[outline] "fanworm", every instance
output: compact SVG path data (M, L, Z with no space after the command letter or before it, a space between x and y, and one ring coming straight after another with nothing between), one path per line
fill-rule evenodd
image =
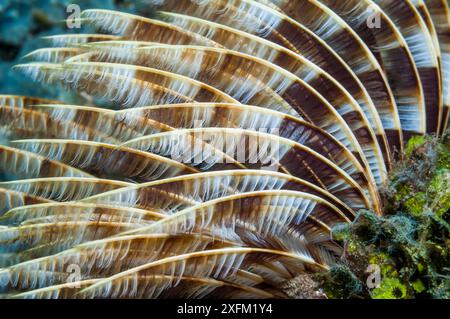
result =
M58 86L91 98L84 106L33 97L0 95L0 127L4 142L0 147L0 172L8 178L0 184L0 296L17 298L287 298L280 286L297 275L325 271L338 261L343 252L342 243L335 241L330 231L337 223L350 223L361 208L384 214L379 189L385 185L391 167L411 136L444 133L448 124L450 101L450 16L447 0L145 0L153 15L145 17L115 11L91 9L81 12L80 23L87 32L46 37L50 46L26 54L24 63L13 67L40 84ZM78 269L75 281L70 269Z

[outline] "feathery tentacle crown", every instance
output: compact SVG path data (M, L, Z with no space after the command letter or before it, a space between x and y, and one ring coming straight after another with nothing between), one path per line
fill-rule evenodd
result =
M89 97L88 105L71 105L58 101L10 95L0 96L0 126L4 144L0 148L0 172L9 179L0 183L0 294L12 298L198 298L207 297L236 298L284 298L279 285L300 273L324 271L342 255L342 246L331 237L331 228L338 223L350 223L359 209L370 209L382 215L383 209L378 190L385 182L393 161L411 135L444 132L447 126L450 102L450 20L448 2L439 0L201 0L145 0L156 14L146 17L105 10L85 10L80 18L87 33L46 37L54 47L32 51L17 68L38 82L57 85ZM75 268L78 277L70 276Z

